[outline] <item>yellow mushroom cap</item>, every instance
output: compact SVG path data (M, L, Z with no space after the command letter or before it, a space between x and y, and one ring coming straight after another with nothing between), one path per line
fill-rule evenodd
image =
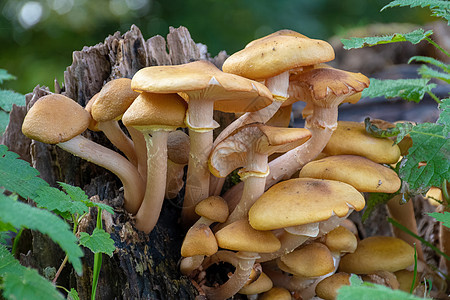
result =
M233 74L225 73L220 70L211 63L207 61L194 61L196 62L173 66L154 66L141 69L132 77L132 88L137 91L145 91L155 93L178 93L188 96L184 97L187 102L190 97L197 97L201 98L205 97L209 100L214 102L214 109L226 112L240 112L255 111L263 108L272 103L272 94L263 84Z
M259 294L265 292L269 290L273 287L273 283L271 279L263 272L262 272L258 278L258 279L248 285L245 286L239 290L240 295L241 294L250 295Z
M400 270L393 273L396 277L399 284L399 289L409 293L410 291L411 286L415 276L413 271L404 270ZM416 279L415 283L414 288L420 283L420 281ZM419 273L417 277L421 278Z
M414 264L414 248L402 240L394 237L378 236L374 236L361 240L358 244L356 252L344 255L341 259L339 267L339 271L358 274L369 274L378 271L385 271L394 272L403 269Z
M127 78L118 78L120 79L115 79L108 82L103 86L92 105L91 112L93 119L97 121L102 122L113 120L120 118L139 94L131 89L131 79Z
M168 136L167 147L167 151L168 159L175 163L184 165L188 164L189 157L190 143L189 136L184 132L180 130L175 130L177 131L170 132Z
M280 242L272 232L268 231L259 231L254 229L249 225L247 220L243 219L232 223L217 231L216 236L218 244L221 248L238 251L269 253L277 251L281 246Z
M346 285L350 285L350 274L341 272L340 273L336 273L324 279L318 283L315 289L317 296L325 300L332 300L336 299L338 290L341 286Z
M273 77L286 71L300 67L330 61L334 59L334 51L330 44L324 41L293 35L274 35L262 39L233 54L225 60L222 68L225 72L234 74L256 80L261 80Z
M283 181L273 186L261 196L249 210L249 220L252 227L258 230L270 230L318 222L328 220L331 216L335 215L342 217L346 216L350 209L354 209L358 211L364 208L365 204L364 197L358 191L348 184L336 181L306 178L300 178Z
M22 126L22 130L23 134L32 139L49 144L56 144L65 142L84 132L88 127L90 120L90 115L83 107L73 100L60 94L52 94L40 98L30 109L24 119Z
M280 259L294 275L305 277L317 277L325 275L333 271L335 267L332 255L329 249L324 245L320 243L311 243L280 257Z
M279 35L288 36L295 36L308 39L308 37L302 34L292 30L288 29L282 29L270 34L252 41L248 43L245 47L246 48L251 46L264 40L268 38L271 38L275 36L281 36Z
M195 211L197 215L204 217L215 222L219 222L221 223L225 222L228 217L229 213L228 206L226 202L222 197L218 196L211 196L206 198L197 204L195 208Z
M292 299L291 294L287 289L279 287L274 287L268 291L264 293L259 296L258 297L259 300L275 300L273 299L280 300L290 300Z
M88 128L89 130L94 131L100 131L100 129L98 127L98 121L97 121L93 119L91 113L92 105L95 101L98 95L98 93L97 93L89 100L85 107L85 110L89 112L90 116L91 116L90 121Z
M181 250L181 255L184 257L189 257L199 255L205 255L209 256L212 255L218 251L218 245L213 232L211 231L210 227L204 224L194 224L187 232L182 245Z
M338 125L336 129L333 133L323 152L329 155L340 155L344 154L364 156L377 163L382 163L389 164L396 163L400 157L400 148L387 138L380 138L374 137L367 133L363 123L347 121L338 121Z
M339 226L334 229L326 234L325 239L325 245L332 251L337 252L341 252L352 253L356 250L357 246L357 239L355 235L347 228L342 226Z
M303 167L299 174L299 177L317 178L341 181L351 185L361 192L373 192L394 193L401 187L401 181L396 172L389 168L385 167L366 158L361 156L351 155L336 155L310 162Z
M180 96L176 94L156 94L143 92L134 101L123 115L122 122L127 126L132 126L138 129L142 130L154 128L166 128L170 130L174 130L178 127L185 127L184 121L186 110L186 104Z

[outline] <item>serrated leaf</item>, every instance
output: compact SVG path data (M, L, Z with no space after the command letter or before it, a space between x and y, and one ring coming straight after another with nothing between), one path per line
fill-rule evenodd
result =
M437 213L439 212L434 212L432 213L428 213L428 215L436 219L437 221L442 222L443 225L449 228L450 228L450 214L449 212Z
M450 83L450 74L448 73L441 72L433 69L425 65L422 65L418 70L418 74L421 75L422 78L434 78L442 80L448 83Z
M445 129L444 131L444 135L448 137L448 132L450 125L450 98L446 98L448 99L442 99L440 104L439 105L439 109L441 110L440 115L436 123L439 124L444 125Z
M343 44L343 48L347 50L352 49L357 49L365 47L369 47L377 45L393 43L400 42L408 42L416 44L427 38L429 36L433 34L432 29L425 32L421 28L411 32L403 34L398 33L390 35L384 36L370 37L358 38L356 37L348 39L340 39Z
M422 7L422 8L426 7L430 7L431 10L434 16L442 17L448 21L448 25L450 25L450 5L449 1L443 0L394 0L382 8L381 11L387 8L399 6L397 7Z
M409 122L405 122L403 123L398 123L397 122L396 127L399 131L399 133L396 138L396 144L397 144L405 138L410 132L413 128L415 126L411 123Z
M70 214L83 214L89 210L87 206L83 202L79 201L75 201L67 194L55 188L48 186L42 188L37 191L37 196L32 199L41 207L45 208L51 211L54 211L59 214L69 213Z
M431 64L442 69L444 71L448 73L449 71L450 73L450 65L440 61L436 59L431 57L421 56L414 56L409 59L408 64L412 62L419 62Z
M80 244L90 249L94 253L105 253L111 257L115 249L114 242L108 233L102 229L96 227L91 235L85 232L80 232Z
M3 295L6 299L41 300L61 300L65 298L58 292L53 284L38 274L36 270L24 267L14 258L4 246L0 245L0 277L4 277L2 281Z
M0 135L2 135L5 131L9 122L10 118L9 113L6 112L2 110L0 110Z
M19 195L24 198L33 198L38 195L36 193L39 189L49 185L44 180L38 177L39 173L36 169L32 168L28 162L17 158L19 157L16 153L9 151L5 145L0 145L0 186Z
M0 84L4 83L3 82L3 81L10 80L15 80L16 78L16 77L10 74L4 69L0 69Z
M428 298L420 298L411 294L404 292L400 290L394 290L382 285L375 284L366 282L362 282L356 275L352 274L350 278L351 286L343 285L338 291L337 300L369 299L386 300L423 300Z
M77 273L81 274L82 270L81 260L80 258L84 255L81 249L77 244L77 239L71 230L68 224L58 217L48 211L30 206L24 203L14 200L7 196L0 194L0 220L3 222L8 223L17 228L23 227L38 231L49 236L54 241L64 250Z
M446 133L445 126L431 123L423 123L414 127L410 134L414 144L409 149L409 154L403 158L400 164L399 176L408 183L410 189L415 190L420 193L424 192L431 186L439 186L444 179L450 180L450 143Z
M26 104L25 101L25 96L16 92L9 90L0 90L0 108L9 113L12 109L12 105L14 104L19 106L23 106Z
M401 98L410 101L418 102L424 97L425 93L430 92L437 84L430 84L428 79L423 78L417 79L409 79L387 80L382 80L371 78L369 87L363 90L362 97L367 97L371 98L380 97L384 97L389 99L394 98Z
M68 293L67 298L69 300L80 300L79 296L77 292L74 288L71 288L70 292Z
M114 214L114 212L111 206L101 203L96 203L91 201L86 194L81 188L67 184L62 182L58 182L59 184L66 192L71 198L74 201L80 201L84 203L87 207L97 207L105 210L112 214Z

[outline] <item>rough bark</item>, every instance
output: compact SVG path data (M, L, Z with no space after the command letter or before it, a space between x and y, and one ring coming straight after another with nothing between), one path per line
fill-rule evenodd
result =
M41 177L52 185L59 181L82 187L90 197L114 207L115 215L103 214L105 228L115 241L116 249L112 258L104 255L97 292L97 299L194 299L197 293L189 279L181 275L177 265L180 258L180 248L184 235L178 223L181 207L182 191L178 198L165 202L161 216L155 229L148 235L134 229L134 219L122 209L123 193L120 182L114 175L103 169L64 152L60 148L29 140L21 134L21 125L27 108L14 107L11 116L11 121L1 141L42 173ZM106 38L104 42L92 47L87 47L73 53L73 62L64 73L64 85L60 92L84 106L94 94L98 92L105 83L115 78L126 77L130 78L140 69L147 66L158 65L180 64L201 59L209 59L205 46L196 45L185 27L171 28L167 40L159 35L145 40L138 28L133 25L130 30L124 34L116 33ZM22 255L22 262L37 267L42 274L43 268L49 266L59 268L63 255L58 247L36 233L31 233L33 241L24 246L30 250L27 255ZM91 291L93 255L86 249L83 261L84 273L81 278L72 271L69 277L70 264L57 283L69 288L75 288L82 299L89 299ZM80 230L90 233L95 228L96 210L92 210L80 226ZM46 94L50 93L49 89L38 87L26 97L28 109L39 98ZM102 134L87 131L83 134L90 139L114 149ZM227 55L223 52L216 57L210 60L220 67ZM223 121L228 124L230 117L226 116ZM216 115L220 124L222 116ZM55 92L59 92L58 83Z

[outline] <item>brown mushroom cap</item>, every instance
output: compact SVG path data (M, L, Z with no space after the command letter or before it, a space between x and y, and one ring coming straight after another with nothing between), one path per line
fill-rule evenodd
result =
M252 41L248 43L245 47L246 48L251 46L264 40L268 38L271 38L275 36L281 36L279 35L286 36L295 36L303 38L308 38L308 37L295 31L288 29L282 29L270 34Z
M271 231L259 231L254 229L249 225L247 220L243 219L232 223L223 228L216 233L216 237L218 244L221 248L238 251L268 253L277 251L281 246L280 242Z
M294 275L306 277L317 277L325 275L333 271L335 267L332 255L329 249L324 245L320 243L311 243L280 257L280 259L289 269Z
M340 217L347 215L350 209L361 210L365 204L364 197L358 191L348 184L336 181L305 178L285 180L273 186L260 197L251 208L249 212L249 220L252 227L258 230L270 230L318 222L329 219L334 214Z
M315 289L317 296L325 300L332 300L336 299L338 290L341 286L346 285L350 285L350 274L341 272L340 273L336 273L324 279L318 283Z
M196 214L200 216L204 217L214 222L218 222L223 223L228 218L229 212L228 206L226 202L222 197L218 196L211 196L201 201L196 205L195 210Z
M205 224L194 224L188 231L184 239L181 249L181 255L184 257L189 257L199 255L205 255L209 256L212 255L218 251L218 247L216 239L213 232L211 231L210 227Z
M184 121L186 110L186 104L180 96L176 94L156 94L143 92L137 97L124 114L121 121L127 126L131 126L141 130L159 127L174 130L178 127L185 127Z
M334 229L326 234L325 239L325 245L331 250L329 251L340 252L353 253L357 247L357 239L355 235L347 228L342 226L339 226Z
M188 163L189 157L190 142L189 137L186 133L180 130L169 132L167 144L167 151L168 159L177 164L185 165Z
M132 83L132 88L137 91L145 91L155 93L175 93L188 94L186 101L196 93L214 101L214 109L226 112L238 112L255 111L263 108L269 105L272 101L272 95L268 89L263 85L255 81L232 74L224 73L208 61L197 61L188 64L172 66L154 66L141 69L133 76Z
M358 274L369 274L378 271L385 271L394 272L408 267L414 264L414 248L402 240L397 238L384 236L373 236L362 240L358 243L358 247L354 253L347 254L340 260L339 271Z
M291 294L287 289L279 287L273 287L273 288L259 296L258 297L259 300L271 300L275 299L280 300L290 300L292 299Z
M240 295L241 294L250 295L259 294L267 291L271 289L273 285L272 281L263 271L258 278L258 279L248 285L245 286L239 290Z
M91 113L94 120L102 122L113 120L121 117L123 113L124 113L139 94L131 89L131 79L127 78L118 78L120 79L115 79L108 82L104 85L98 94L95 101L92 105Z
M336 129L333 133L328 143L323 150L323 152L329 155L339 155L346 154L364 156L375 162L388 164L395 163L400 159L400 148L387 138L377 138L372 136L366 132L364 123L345 121L338 121L338 125Z
M94 131L100 131L100 129L98 127L98 121L97 121L93 119L91 114L92 106L98 96L98 93L97 93L89 100L85 107L85 110L88 111L91 116L90 121L88 128L89 130Z
M22 132L29 138L48 144L56 144L68 141L83 132L88 128L90 120L90 115L83 107L73 100L60 94L51 94L40 98L30 109L25 117L22 127Z
M225 177L237 168L244 167L247 161L247 153L254 149L255 152L268 155L278 152L285 152L297 147L307 141L312 136L308 129L300 128L291 128L273 127L258 123L254 123L241 127L233 133L226 139L217 145L212 151L209 160L209 168L212 174L217 177ZM258 171L256 170L248 170L251 171Z
M226 59L222 67L225 72L234 74L256 80L261 80L275 76L289 70L304 66L330 61L334 59L334 50L328 42L292 35L273 35L262 39L235 53Z
M304 177L313 178L335 180L347 183L351 185L361 192L373 192L394 193L401 187L401 181L396 172L391 169L374 162L367 158L361 156L351 155L334 155L310 162L303 167L299 174L300 178Z

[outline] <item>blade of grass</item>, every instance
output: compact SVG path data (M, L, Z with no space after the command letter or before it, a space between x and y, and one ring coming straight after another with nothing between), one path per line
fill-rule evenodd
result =
M414 274L410 289L410 294L413 294L414 287L416 282L417 274L417 253L416 244L414 244L414 262L415 260L414 267Z
M95 300L96 291L98 282L99 275L102 263L102 253L100 252L94 254L94 258L93 279L92 287L91 300ZM102 209L98 208L97 222L96 227L100 229L102 229L102 219L101 217L102 213Z

